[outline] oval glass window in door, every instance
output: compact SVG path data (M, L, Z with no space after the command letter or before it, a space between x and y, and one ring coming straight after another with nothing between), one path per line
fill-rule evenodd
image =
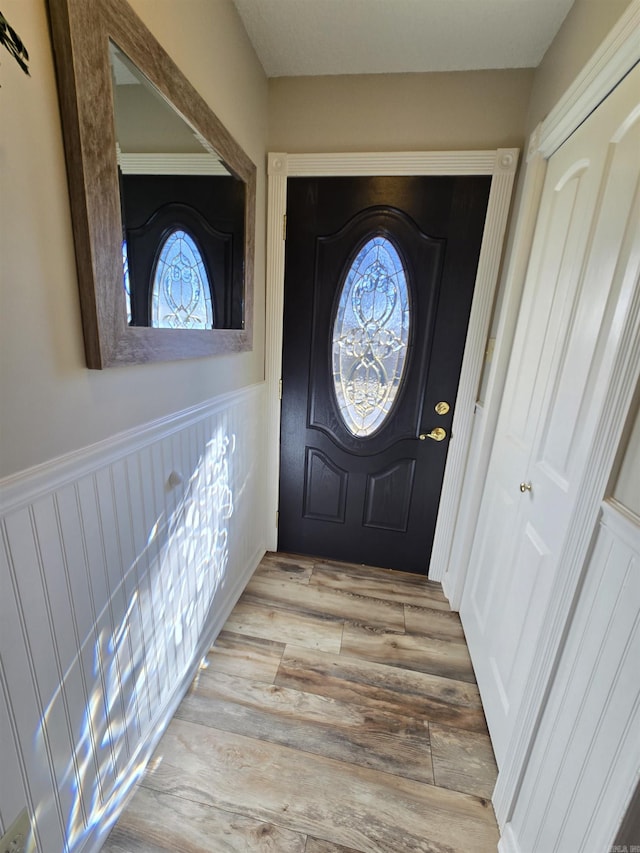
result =
M400 388L406 362L410 323L410 303L406 273L397 249L387 237L376 235L369 239L361 248L345 274L332 327L332 345L333 379L338 409L347 428L354 436L368 437L381 428L387 419Z
M211 287L202 256L193 238L185 230L175 229L166 238L159 252L153 277L151 308L151 327L179 329L213 329L213 311L211 293Z

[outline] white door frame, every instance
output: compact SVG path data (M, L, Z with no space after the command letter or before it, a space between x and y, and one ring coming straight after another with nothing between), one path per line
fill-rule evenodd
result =
M284 277L287 177L351 176L492 175L492 180L462 366L451 431L454 437L449 446L436 532L457 514L471 441L474 411L486 346L519 152L518 148L484 151L314 154L270 153L268 163L267 273L267 298L266 311L267 333L266 368L267 402L267 547L273 550L277 548L277 521L279 466L280 405L284 292ZM432 566L440 559L434 550Z

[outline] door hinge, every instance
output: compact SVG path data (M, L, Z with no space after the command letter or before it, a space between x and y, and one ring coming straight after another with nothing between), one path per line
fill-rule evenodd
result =
M278 528L279 524L279 510L277 510L276 513L276 528Z
M283 394L283 381L281 378L279 381L279 399L282 400Z
M283 235L282 239L286 241L287 233L287 216L285 213L283 216Z

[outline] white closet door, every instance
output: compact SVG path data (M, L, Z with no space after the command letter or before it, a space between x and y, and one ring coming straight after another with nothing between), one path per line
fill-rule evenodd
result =
M625 310L630 290L637 286L637 261L640 227L638 219L638 185L640 169L640 70L638 66L550 159L509 371L472 552L470 570L460 609L499 765L503 759L540 636L541 625L554 581L562 570L557 560L590 450L620 331L619 311Z

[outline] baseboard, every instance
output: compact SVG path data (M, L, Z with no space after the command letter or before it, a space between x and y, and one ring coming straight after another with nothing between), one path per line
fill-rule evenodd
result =
M519 845L510 823L507 823L503 829L498 845L498 853L522 853Z
M197 673L202 661L215 641L265 553L261 550L255 554L252 559L237 576L233 584L227 591L223 602L216 602L215 612L210 615L209 623L203 634L187 671L168 704L161 711L151 728L152 736L140 746L129 762L126 773L132 780L127 796L123 798L121 791L114 798L117 802L106 802L104 809L108 819L92 829L78 853L98 853L104 844L107 836L133 796L143 776L149 761Z

